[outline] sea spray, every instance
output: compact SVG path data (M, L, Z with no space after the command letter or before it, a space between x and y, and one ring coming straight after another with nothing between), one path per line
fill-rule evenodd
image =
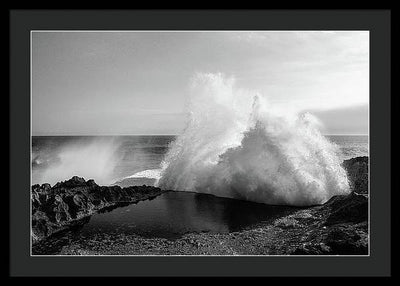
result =
M113 172L116 165L121 159L117 151L120 145L117 139L110 137L94 137L88 140L87 138L73 141L62 146L51 154L52 159L47 162L38 181L42 183L47 183L54 184L60 181L67 180L74 176L84 177L86 179L94 179L98 184L107 185L113 183ZM33 157L33 164L41 163L40 155ZM48 154L43 150L44 155Z
M189 116L187 125L182 134L172 144L162 164L162 171L158 186L168 189L209 193L219 196L229 197L270 204L280 204L302 206L324 203L335 195L349 193L349 188L346 174L337 156L337 147L326 139L320 132L318 120L309 113L300 114L274 108L260 95L253 95L249 92L235 88L233 79L226 79L220 74L199 74L194 77L188 107Z

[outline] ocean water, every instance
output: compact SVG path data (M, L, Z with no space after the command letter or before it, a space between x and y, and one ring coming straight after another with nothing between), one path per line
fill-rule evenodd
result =
M200 193L186 192L168 192L153 199L117 208L108 212L97 213L88 218L87 222L80 227L48 238L33 247L32 253L49 255L58 254L72 245L79 246L80 249L91 249L95 246L110 243L131 235L137 235L148 238L155 237L173 240L186 234L195 232L226 233L240 230L261 223L267 223L280 216L286 215L296 210L296 207L268 205L244 200L237 200ZM83 176L86 180L93 179L99 184L117 184L123 186L148 184L154 184L160 173L161 163L169 148L169 144L176 140L176 136L140 136L66 137L55 136L51 137L32 137L32 184L53 183L70 178L74 175ZM358 156L368 156L368 136L329 136L328 139L339 147L337 155L343 160Z
M332 142L339 146L339 151L338 155L341 160L344 160L360 156L369 156L369 139L368 135L327 135L326 137Z
M175 136L32 136L32 184L50 183L52 185L59 181L68 179L75 175L83 177L87 180L94 179L97 183L106 185L117 184L122 186L131 185L141 185L145 184L150 185L154 183L154 178L159 168L164 155L167 152L169 143L175 139Z
M206 194L186 192L167 192L151 200L141 201L137 203L119 207L108 212L100 212L91 216L86 223L69 231L57 234L35 245L32 250L33 255L42 254L48 255L57 254L64 248L68 248L71 244L77 246L81 249L89 249L103 245L106 240L116 241L132 235L147 238L162 238L170 240L175 240L188 233L228 233L242 230L260 223L268 223L281 216L287 215L299 209L298 208L285 206L267 206L263 204L218 197Z
M99 184L109 185L116 184L121 186L138 185L153 185L160 174L161 163L169 148L169 144L175 140L177 136L159 135L152 136L32 136L32 184L50 183L52 185L59 181L66 180L76 175L89 179L93 179ZM358 135L328 135L328 139L339 147L337 156L342 160L360 156L368 156L368 136Z

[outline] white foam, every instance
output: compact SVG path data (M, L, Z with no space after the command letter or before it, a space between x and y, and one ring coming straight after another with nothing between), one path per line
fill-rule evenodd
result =
M231 197L272 204L307 205L324 203L334 195L349 193L349 188L346 174L337 155L337 147L326 139L319 131L319 121L310 114L299 114L293 111L278 109L268 104L265 97L235 88L233 79L226 79L220 74L198 74L193 81L188 110L190 116L184 131L171 146L162 164L162 171L158 186L167 189L212 193L221 196Z
M158 180L159 179L161 175L162 169L150 169L142 171L141 171L129 176L123 178L123 179L140 178L145 178L154 179Z
M67 144L60 149L55 155L58 159L52 163L44 170L39 179L40 182L46 182L52 184L65 180L77 175L85 178L86 180L93 179L100 184L109 184L112 182L113 172L116 165L120 158L120 157L117 153L120 143L113 138L94 138L91 140L78 140Z

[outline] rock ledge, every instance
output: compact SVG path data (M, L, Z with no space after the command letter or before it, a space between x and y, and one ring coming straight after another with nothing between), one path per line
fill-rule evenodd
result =
M66 181L57 183L52 187L48 184L37 185L33 185L31 190L32 212L32 242L35 243L53 234L67 229L73 226L85 223L87 218L96 212L109 208L115 207L122 203L136 203L142 200L152 199L165 192L159 188L148 186L135 186L123 188L116 186L99 186L92 180L85 181L85 179L80 177L75 176Z

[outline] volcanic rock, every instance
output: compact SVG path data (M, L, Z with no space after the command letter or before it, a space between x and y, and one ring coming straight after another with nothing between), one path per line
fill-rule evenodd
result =
M366 155L362 157L357 157L344 161L342 165L346 169L351 189L356 193L360 193L367 194L368 192L368 169L369 159Z
M92 180L85 181L85 179L80 177L74 176L69 180L57 183L52 188L49 184L33 185L31 190L32 212L32 239L34 243L53 234L80 223L81 220L103 209L116 207L120 204L135 203L139 201L153 198L165 192L159 188L148 186L135 186L123 188L116 186L99 186Z

